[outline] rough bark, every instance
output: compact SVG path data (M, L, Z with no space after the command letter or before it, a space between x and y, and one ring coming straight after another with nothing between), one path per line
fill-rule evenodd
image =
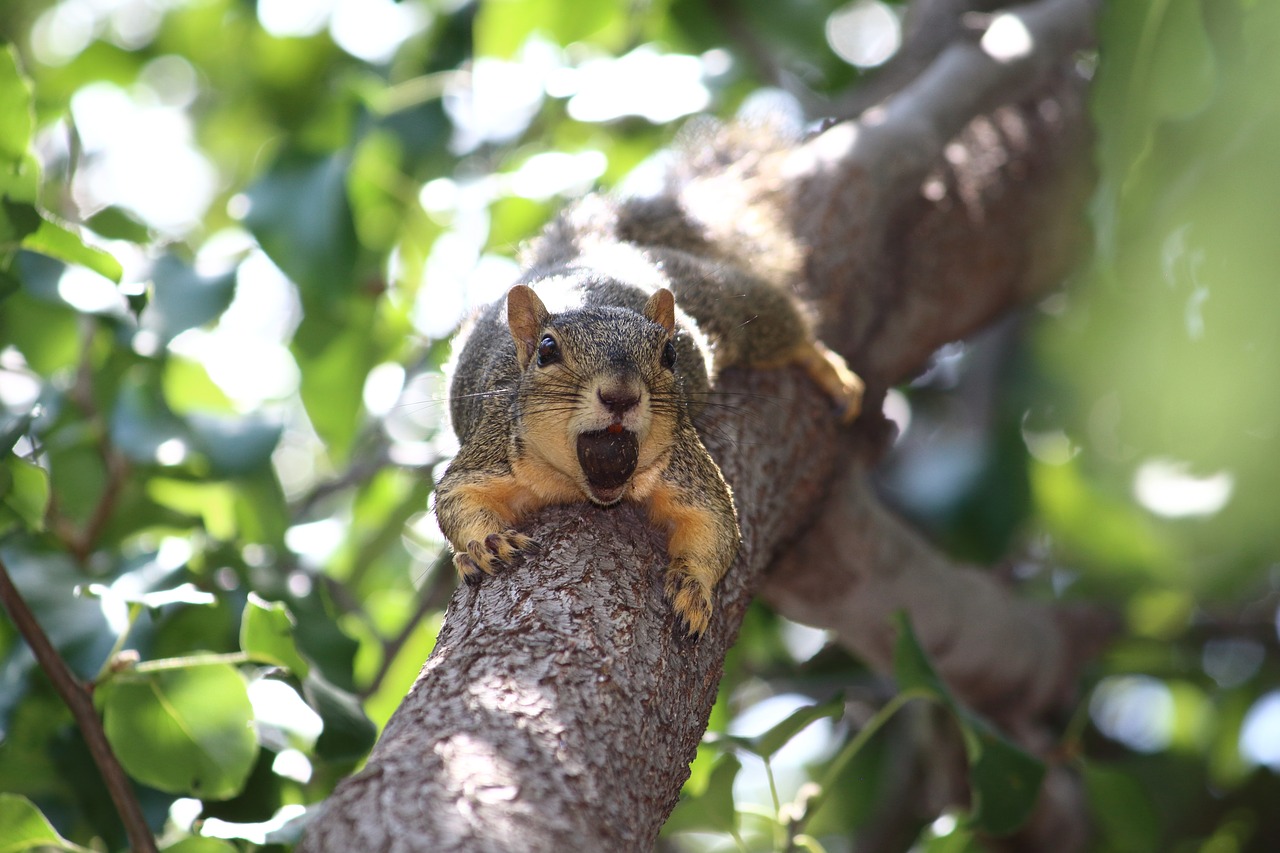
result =
M603 511L583 505L542 512L526 530L543 544L543 553L519 569L456 592L435 650L362 771L341 784L304 838L300 851L647 850L674 804L713 704L724 657L759 586L785 615L834 630L838 640L883 665L887 621L894 609L908 608L945 676L967 700L1018 731L1061 698L1075 676L1075 635L973 570L951 564L880 507L866 485L865 467L884 448L884 423L874 413L886 388L917 371L936 348L1060 283L1084 237L1082 213L1089 182L1089 144L1082 83L1072 72L1070 54L1087 43L1095 7L1091 0L1041 0L1022 9L1035 48L1024 59L999 63L968 39L944 49L889 102L858 122L839 123L792 153L787 166L797 232L808 247L807 286L828 344L845 354L868 382L870 415L851 431L840 431L821 393L793 371L731 372L722 381L723 406L712 406L700 426L735 493L744 539L738 560L718 589L715 619L698 644L680 640L661 590L663 543L634 509ZM1050 806L1043 828L1064 814Z

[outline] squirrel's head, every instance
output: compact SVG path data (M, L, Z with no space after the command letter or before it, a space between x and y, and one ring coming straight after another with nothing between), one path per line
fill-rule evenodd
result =
M619 502L637 475L648 470L672 445L680 400L677 392L674 295L667 289L656 290L639 312L615 306L591 306L552 314L530 287L516 284L507 295L507 318L521 371L519 436L526 452L533 453L576 483L588 499L602 506Z

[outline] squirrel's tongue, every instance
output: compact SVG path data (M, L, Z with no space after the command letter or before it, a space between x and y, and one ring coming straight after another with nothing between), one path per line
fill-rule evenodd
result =
M577 450L578 460L589 485L592 499L598 503L609 504L620 499L624 487L635 470L638 460L638 442L634 433L624 430L615 433L606 430L581 433L577 439Z

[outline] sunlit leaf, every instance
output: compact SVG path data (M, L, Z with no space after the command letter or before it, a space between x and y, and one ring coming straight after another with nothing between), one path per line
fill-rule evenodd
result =
M240 639L241 648L254 660L278 665L286 668L298 678L306 678L311 667L299 653L293 638L294 619L285 605L279 602L268 602L250 593L241 618Z
M585 4L567 4L553 0L492 0L481 5L475 26L475 40L477 55L504 58L511 58L530 36L539 34L561 45L568 45L598 34L604 28L611 28L621 35L629 18L638 10L617 0L606 0Z
M0 115L5 117L0 124L0 172L9 172L26 156L34 127L34 118L32 108L32 91L29 83L24 77L19 67L17 53L12 45L5 44L0 50Z
M242 675L228 664L209 664L130 675L107 683L99 692L106 734L126 771L137 780L166 792L211 799L224 799L236 795L248 777L259 749L252 725L253 712Z
M32 530L42 530L50 496L50 487L48 473L36 463L11 456L0 462L0 467L5 472L7 481L0 490L0 499L5 507L11 510Z
M52 848L61 850L80 851L84 849L64 839L52 826L38 808L25 797L0 792L0 850L4 853L19 853L26 850Z
M115 282L119 282L123 273L120 264L109 252L86 245L80 237L67 228L44 218L35 231L22 239L23 248L72 264L81 265Z
M820 719L839 719L844 711L844 696L838 695L826 701L800 708L776 725L758 737L750 739L752 751L764 758L769 758L801 731Z

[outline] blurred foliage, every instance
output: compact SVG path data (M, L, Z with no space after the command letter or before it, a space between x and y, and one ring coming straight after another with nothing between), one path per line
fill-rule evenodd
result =
M289 845L291 820L359 763L431 649L453 579L427 508L435 469L451 452L440 372L452 330L467 309L497 296L513 273L512 254L568 196L619 181L669 140L683 117L703 109L729 116L774 73L821 95L843 91L861 76L827 44L836 0L565 3L561 0L5 0L0 18L0 558L72 670L90 682L108 734L165 849L208 852ZM882 477L885 493L957 556L1005 565L1031 595L1104 601L1126 616L1126 633L1098 665L1055 755L1080 770L1093 808L1097 851L1280 850L1271 807L1280 791L1280 658L1275 654L1280 545L1269 507L1280 479L1280 396L1269 385L1277 363L1275 193L1267 178L1280 145L1280 112L1269 89L1280 72L1280 5L1252 0L1106 3L1094 73L1099 181L1092 212L1097 250L1067 291L1044 301L1037 317L942 352L930 372L892 398L907 427ZM904 629L899 643L898 692L811 632L754 607L730 656L708 738L664 838L680 850L854 849L857 838L931 851L985 850L983 837L1018 824L1042 770L949 697ZM122 849L126 840L78 730L9 621L0 624L0 848ZM928 814L919 778L958 730L976 796L973 813Z

